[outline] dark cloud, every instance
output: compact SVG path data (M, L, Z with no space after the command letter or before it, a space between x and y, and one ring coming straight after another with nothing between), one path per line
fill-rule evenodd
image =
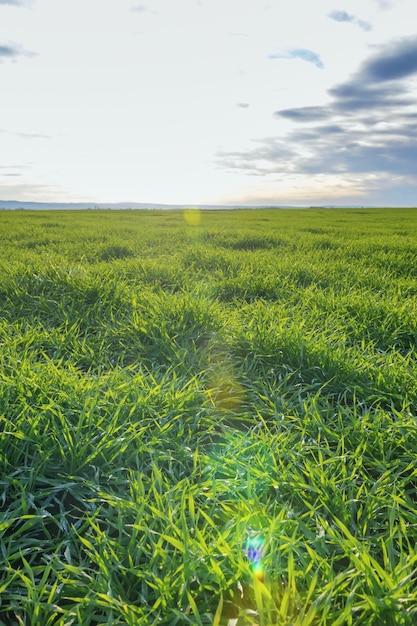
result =
M300 122L308 122L326 119L337 113L355 114L361 111L377 111L402 108L416 105L416 98L410 94L405 78L417 73L417 37L400 41L390 45L378 53L369 58L352 78L330 89L328 93L333 98L332 102L325 106L313 106L279 110L274 115Z
M296 159L296 170L301 173L308 174L354 174L387 173L394 175L411 176L415 178L415 164L417 157L417 143L407 137L387 137L377 134L371 138L365 134L345 132L343 137L330 140L322 135L318 127L315 137L311 136L310 147L304 138L304 149L311 147L312 151L310 157L303 156Z
M353 15L348 13L345 11L336 10L329 13L328 17L336 21L341 22L345 22L352 23L357 25L364 30L368 32L372 28L370 23L362 20Z
M380 109L388 109L398 106L406 106L411 105L415 102L414 98L406 95L406 90L399 86L397 92L389 88L379 88L369 84L352 81L335 87L329 90L329 94L335 98L333 105L334 111L343 111L348 114L353 114L358 111L365 110Z
M380 82L398 80L417 73L417 38L413 38L397 42L386 50L366 63L362 70L362 75L369 80Z
M254 175L272 175L307 174L311 175L328 174L362 174L381 173L416 178L417 142L413 139L414 133L409 137L405 127L401 133L382 131L370 135L362 130L354 131L340 127L336 132L329 132L329 126L318 126L310 130L292 132L285 140L265 139L251 151L223 154L222 165L230 169L240 169Z
M271 54L269 56L270 59L289 59L298 58L305 61L313 64L322 70L324 66L322 61L318 54L308 49L293 49L293 50Z
M280 110L275 113L275 115L289 119L295 121L304 122L315 121L325 119L328 117L329 113L325 107L319 106L308 106L306 107L301 107L297 108Z
M324 125L319 127L321 132L319 133L328 135L341 134L345 132L343 127L339 125L335 124L330 124L328 125Z
M411 79L417 74L417 37L394 42L372 54L358 69L352 77L329 90L329 101L325 105L301 107L276 111L274 115L298 123L286 136L267 138L254 142L253 148L245 152L224 153L219 155L220 161L226 168L239 169L255 175L269 175L278 179L293 174L318 176L323 174L343 176L347 181L351 175L357 180L405 180L405 184L417 186L417 99L412 89L415 84Z
M377 110L404 107L415 105L415 97L409 94L407 83L404 79L417 73L417 38L413 38L395 42L368 59L351 79L330 89L329 93L334 99L333 105L335 110L351 113L360 110Z

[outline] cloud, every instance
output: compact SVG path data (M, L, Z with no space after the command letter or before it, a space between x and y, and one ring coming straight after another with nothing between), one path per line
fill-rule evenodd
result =
M133 12L144 13L151 13L156 14L157 12L148 8L146 5L142 4L140 4L132 6L130 10Z
M0 6L4 5L13 6L27 6L30 4L30 0L0 0Z
M5 134L9 135L23 139L52 139L50 138L53 136L42 133L35 133L19 132L15 132L7 129L1 128L0 129L0 134Z
M373 81L382 82L400 79L410 76L417 73L417 38L413 38L397 42L382 53L366 63L362 70L361 74L366 78Z
M347 114L362 110L383 109L388 109L397 106L406 106L411 105L415 102L414 98L405 95L406 91L399 85L397 93L387 86L382 88L371 84L356 82L355 80L348 82L337 86L329 90L329 94L335 98L333 106L335 110L343 111Z
M335 10L328 14L328 17L334 20L341 22L350 22L355 21L355 20L354 16L350 15L345 11L341 11Z
M321 59L318 54L313 51L306 49L294 49L289 51L271 54L269 56L270 59L289 59L298 58L305 61L314 64L317 68L323 69L324 67L323 63Z
M22 132L18 133L10 133L21 138L26 139L50 139L51 137L52 136L46 134L40 133L27 133Z
M240 108L246 109L250 106L249 103L241 102L240 102L236 105Z
M7 176L8 180L3 173L0 183L0 200L7 201L9 197L22 202L26 201L33 202L59 202L61 198L66 198L66 202L72 200L71 195L66 188L56 185L50 185L33 182L32 183L26 172L23 176L17 172L11 172L12 175ZM26 169L26 165L21 167Z
M7 44L0 44L0 62L3 60L14 60L21 56L33 56L33 53L24 50L20 45L16 44L9 43Z
M318 106L308 106L296 108L276 111L275 115L289 119L293 121L307 122L320 120L328 118L328 112L326 107Z
M394 3L394 0L375 0L378 5L379 5L381 9L388 9L392 7Z
M329 94L334 98L333 109L350 113L361 110L381 110L402 108L415 105L415 97L410 94L405 79L417 74L417 38L408 38L392 43L366 60L357 73L349 80L329 90Z
M417 73L417 38L413 38L395 42L383 49L366 60L352 78L330 89L328 93L333 98L332 102L324 106L310 106L276 111L275 115L300 122L308 122L322 120L339 113L352 114L367 110L382 111L393 109L394 115L396 109L415 105L415 97L409 93L408 87L404 79Z
M325 135L329 135L340 134L344 133L344 129L341 125L335 124L330 124L328 125L324 125L320 127L320 133Z
M221 167L231 170L243 170L248 174L256 176L263 176L275 171L275 164L282 160L288 168L295 154L293 147L281 139L275 138L269 138L262 140L254 140L255 147L249 151L219 151L218 156L218 162Z
M357 186L363 179L364 189L368 185L395 179L411 189L417 187L417 116L413 77L417 75L417 37L392 42L372 54L358 69L354 76L328 90L329 100L325 105L300 107L275 111L274 115L289 120L296 126L284 136L264 138L253 142L253 147L246 151L219 154L220 163L230 169L238 169L254 175L283 181L292 175L318 181L325 175L342 181L354 179Z
M305 61L312 63L318 67L318 68L323 69L324 66L319 56L315 53L309 50L305 49L298 49L293 52L293 58L299 58Z
M223 154L223 165L229 169L239 169L253 175L274 175L278 177L292 175L338 175L349 176L353 174L385 174L407 177L417 183L415 165L417 158L417 143L414 139L416 128L415 124L393 129L374 129L370 135L369 130L360 129L356 131L351 128L334 125L319 125L309 130L295 131L289 134L285 139L269 138L262 140L250 151Z
M6 45L1 45L0 43L0 58L14 58L20 55L20 51L19 50L16 46Z
M370 23L362 20L351 14L350 14L345 11L336 10L327 15L328 17L336 21L341 22L346 22L355 24L365 31L369 31L372 27Z

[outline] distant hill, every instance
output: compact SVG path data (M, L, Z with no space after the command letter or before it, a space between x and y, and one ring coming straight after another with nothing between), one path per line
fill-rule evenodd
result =
M63 210L110 209L114 210L133 209L144 209L179 210L189 208L198 208L204 210L221 210L244 209L293 209L312 208L316 209L339 208L369 209L378 207L358 205L332 205L310 206L280 205L245 206L239 205L216 205L194 204L167 204L145 203L131 202L109 203L100 203L88 202L70 203L66 202L58 203L30 202L26 201L4 200L0 200L0 210Z
M304 207L272 206L268 205L260 206L246 206L246 207L235 205L209 205L187 204L167 204L145 203L131 202L109 203L96 203L92 202L72 203L47 203L9 200L7 201L0 200L0 210L60 210L105 209L121 210L124 209L154 209L179 210L189 208L197 208L209 210L233 209L242 208L248 209L265 208L302 208Z
M112 203L102 203L86 202L70 203L66 202L56 203L34 202L9 200L7 201L0 200L0 209L6 209L17 210L21 209L32 210L57 210L62 209L69 210L92 209L144 209L148 208L152 209L163 208L181 208L180 205L148 204L132 202Z

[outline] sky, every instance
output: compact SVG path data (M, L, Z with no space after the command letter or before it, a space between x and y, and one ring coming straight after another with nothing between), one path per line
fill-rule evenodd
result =
M193 0L97 0L0 0L0 199L43 202L135 202L195 205L208 204L252 206L279 205L324 205L417 206L417 0Z

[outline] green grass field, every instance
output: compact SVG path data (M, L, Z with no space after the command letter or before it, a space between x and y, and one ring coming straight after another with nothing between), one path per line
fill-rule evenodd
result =
M307 209L202 212L152 211L0 211L0 626L153 625L274 626L411 625L417 622L417 209Z

